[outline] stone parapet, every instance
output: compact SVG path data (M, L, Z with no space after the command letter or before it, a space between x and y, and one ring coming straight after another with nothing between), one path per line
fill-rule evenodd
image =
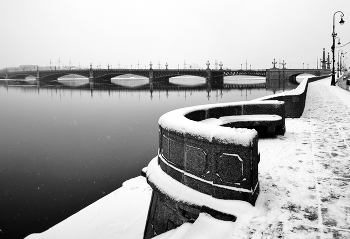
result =
M258 149L258 133L255 128L267 128L270 136L277 134L285 134L285 114L284 103L279 101L262 101L258 102L249 101L221 104L206 105L184 108L166 113L159 120L159 148L157 160L157 166L172 179L202 194L217 199L244 201L254 205L259 193L258 168L260 157ZM145 238L149 238L178 226L187 221L195 220L201 212L205 211L221 218L231 218L228 220L235 220L235 215L224 215L205 205L199 207L192 203L188 205L184 202L180 202L163 191L158 189L157 182L147 180L154 190L149 211L145 234ZM219 121L219 124L211 124L206 121ZM189 210L178 209L186 206Z
M301 117L305 107L305 103L308 85L310 83L330 76L328 75L324 76L321 76L313 77L303 80L296 89L286 92L284 92L272 95L259 98L253 101L257 101L274 100L283 101L285 104L285 117L288 118L297 118Z

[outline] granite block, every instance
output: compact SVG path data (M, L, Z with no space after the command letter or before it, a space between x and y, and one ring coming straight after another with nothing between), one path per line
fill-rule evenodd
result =
M199 176L203 174L206 168L207 156L203 149L191 146L192 145L186 145L185 162L185 170L191 172L192 172Z
M213 192L212 196L215 198L229 200L240 200L247 201L250 193L233 190L228 189L216 186L213 187Z
M162 135L162 146L160 150L161 154L165 157L164 158L168 160L169 158L169 138L164 135Z
M184 144L181 142L176 141L170 138L169 141L169 156L168 160L178 167L178 168L183 169L184 167Z
M158 158L158 163L160 167L162 170L162 171L167 172L167 164L164 163L162 159L161 160L159 155Z
M193 189L202 193L204 193L208 195L211 195L213 190L213 185L199 180L191 177L185 174L184 173L183 180L183 184Z
M217 160L216 171L217 178L218 179L213 182L225 185L232 185L235 183L241 183L244 175L243 174L243 160L236 154L231 154L223 153L223 154L219 156Z
M166 173L174 179L179 182L182 182L183 174L181 171L179 171L168 165L167 164L167 169Z

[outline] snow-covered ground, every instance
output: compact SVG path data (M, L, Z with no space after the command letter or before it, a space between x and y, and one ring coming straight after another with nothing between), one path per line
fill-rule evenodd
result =
M143 232L147 216L152 190L148 185L144 177L139 176L124 182L122 187L109 194L49 229L42 233L28 235L26 239L99 239L110 239L115 238L136 239L143 238Z
M157 239L184 238L224 238L228 239L247 238L350 238L350 102L350 93L336 86L330 86L330 77L309 84L305 109L302 117L295 119L286 119L286 134L272 139L259 139L259 148L261 155L261 160L259 166L259 176L261 191L255 206L248 217L238 217L237 222L226 222L215 219L208 215L203 213L193 224L187 223L173 230L156 237ZM143 177L137 177L124 183L122 187L58 224L43 233L30 235L26 239L81 238L115 238L138 239L142 238L151 194L151 190Z

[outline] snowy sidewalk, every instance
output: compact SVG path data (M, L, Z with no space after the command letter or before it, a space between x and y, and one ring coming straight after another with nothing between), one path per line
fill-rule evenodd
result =
M286 119L286 134L275 139L259 139L259 146L261 157L261 161L259 165L259 177L261 188L261 193L257 202L258 215L245 226L233 231L230 238L350 238L350 111L350 104L344 104L344 100L350 101L350 93L337 87L331 87L329 78L309 84L306 106L302 117L298 119Z

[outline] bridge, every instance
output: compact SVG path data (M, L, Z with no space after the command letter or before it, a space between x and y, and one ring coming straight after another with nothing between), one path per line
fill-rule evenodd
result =
M7 79L23 79L29 76L35 77L39 81L45 82L54 81L63 76L73 74L82 76L88 78L90 82L101 83L110 83L112 78L123 75L130 74L149 78L151 83L163 82L168 83L170 78L178 76L197 76L205 78L207 83L222 84L224 76L243 75L259 76L264 77L266 76L266 70L232 70L219 68L219 70L208 69L131 69L93 69L91 66L90 69L69 69L41 70L38 66L37 70L8 71L7 69L0 71L0 78Z
M297 76L301 74L309 74L317 76L321 76L331 74L331 70L329 69L293 69L281 68L283 69L276 68L272 68L266 71L266 83L270 85L270 81L284 80L288 80L292 82L295 82Z
M224 78L225 76L244 75L266 77L266 84L268 85L274 82L284 80L290 80L291 82L295 81L296 76L305 73L311 74L317 76L327 75L331 73L331 69L300 69L274 68L263 70L239 70L223 69L221 66L220 69L210 69L208 65L207 69L152 69L152 67L149 69L94 69L91 67L88 69L56 69L50 70L37 68L37 70L22 70L10 71L6 69L0 70L0 79L23 79L29 76L35 77L37 81L44 82L57 81L60 77L73 74L82 76L88 78L90 82L99 83L111 83L111 79L118 76L129 74L145 77L149 79L151 83L169 83L169 78L180 76L198 76L206 79L206 83L223 84Z

